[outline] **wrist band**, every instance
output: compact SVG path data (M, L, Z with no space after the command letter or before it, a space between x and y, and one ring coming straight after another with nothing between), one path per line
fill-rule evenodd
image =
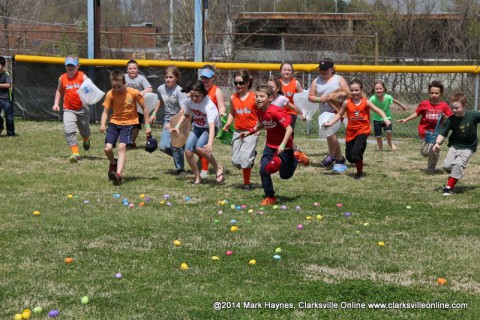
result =
M150 128L150 124L146 124L144 125L146 129L149 128Z
M320 97L317 97L317 102L320 102Z
M284 149L285 148L285 144L281 143L279 147Z
M153 111L152 116L156 116L156 112L154 112Z
M181 128L180 127L180 123L176 123L178 124L174 127L177 129Z

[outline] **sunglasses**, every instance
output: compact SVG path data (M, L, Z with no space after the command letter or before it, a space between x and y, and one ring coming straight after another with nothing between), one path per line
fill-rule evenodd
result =
M234 84L235 86L240 85L245 85L245 81L234 81Z

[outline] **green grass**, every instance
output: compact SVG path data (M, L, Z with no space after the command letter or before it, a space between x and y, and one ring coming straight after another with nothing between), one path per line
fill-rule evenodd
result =
M46 319L48 310L59 309L61 319L387 319L477 319L479 314L480 272L480 219L478 213L480 161L476 155L471 159L464 178L458 184L458 193L450 197L442 197L441 188L447 178L447 174L426 175L422 170L427 162L419 153L419 140L397 138L398 152L377 152L375 144L369 144L365 156L365 181L353 180L354 167L350 167L347 174L336 176L318 166L326 151L326 142L315 139L317 135L303 136L300 129L296 136L297 144L312 158L312 166L298 168L293 178L284 182L276 175L273 181L280 201L287 209L259 208L263 195L256 165L252 175L256 188L250 192L239 189L242 179L241 172L233 168L229 161L230 147L216 142L214 152L226 169L226 185L220 186L213 183L213 173L201 186L192 186L190 173L185 180L175 179L171 158L158 152L150 154L140 149L128 151L124 185L114 187L107 178L108 163L103 153L103 137L94 124L92 148L79 164L70 164L66 159L69 154L63 134L62 124L58 122L29 122L17 120L18 137L14 139L0 138L0 248L0 319L11 319L25 308L43 307L44 312L31 319ZM433 309L341 309L341 302L371 303L414 302L468 303L468 308L459 310ZM321 303L334 302L340 306L336 309L300 309L298 302ZM234 302L235 308L214 311L212 307L214 301ZM267 309L265 302L294 304L295 309ZM112 197L116 192L136 205L132 208L123 207L122 200ZM242 302L262 302L263 309L245 309ZM230 219L238 220L239 232L230 232ZM274 261L275 248L282 248L281 261ZM153 200L140 208L141 194ZM438 277L445 277L449 282L442 287L437 284ZM230 209L231 204L248 206L245 210ZM91 301L84 306L79 300L87 295ZM168 193L171 206L160 203ZM189 270L179 270L182 262L188 263ZM172 245L176 238L183 243L179 248ZM75 259L72 264L64 263L66 256ZM221 207L217 202L226 199L229 203ZM227 258L225 250L233 250L234 254ZM219 262L210 260L213 255L220 256ZM122 279L115 279L116 272L124 274ZM257 151L263 151L263 137ZM352 212L352 217L343 217L346 211ZM32 214L36 209L42 213L38 217ZM297 230L297 224L303 224L304 230ZM444 145L441 160L447 154ZM376 245L380 241L386 242L384 247ZM257 265L247 264L253 258Z

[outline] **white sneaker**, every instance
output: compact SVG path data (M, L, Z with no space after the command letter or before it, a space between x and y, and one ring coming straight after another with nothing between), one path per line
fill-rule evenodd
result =
M204 179L208 176L208 170L201 170L200 175L201 178Z

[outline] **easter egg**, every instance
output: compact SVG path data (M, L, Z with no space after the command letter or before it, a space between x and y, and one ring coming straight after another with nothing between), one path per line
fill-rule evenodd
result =
M68 257L64 259L65 263L69 264L73 262L74 261L73 258L69 257Z
M297 207L294 209L299 210L302 208L300 206L295 206Z
M271 208L275 210L278 209L278 205L275 205Z
M161 199L160 204L165 204L165 202L166 201L162 200Z
M316 218L318 220L322 220L323 218L323 216L321 215L317 215Z
M259 211L258 213L259 215L263 215L264 213L264 211Z
M303 226L304 225L300 224L298 225L297 226L298 231L299 230L303 230Z
M33 312L37 314L41 313L43 312L43 308L38 306L34 308L33 307Z
M304 219L308 220L312 220L312 217L310 216L306 216L306 218Z
M230 232L237 232L239 228L237 227L239 226L231 226L230 230L232 231Z
M350 217L352 215L351 212L345 212L344 215L346 217Z
M217 214L222 215L223 213L223 211L221 210L217 212L219 213Z
M165 199L169 199L170 197L168 194L164 194L164 197Z
M337 206L338 207L342 207L343 205L341 203L337 203L336 207Z
M408 206L407 204L406 209L411 209L412 208L409 204Z
M380 246L385 246L385 243L382 241L381 241L377 243L379 247Z
M142 207L146 204L144 202L140 202L139 205L140 206Z
M127 207L129 206L129 203L127 202L123 202L123 205Z
M174 240L173 243L175 246L181 246L181 241L177 240Z
M241 206L236 206L235 209L237 210L241 210Z
M180 265L180 269L183 270L188 270L189 268L187 264L185 263L183 263Z
M122 273L116 273L115 276L115 278L119 279L123 277Z
M313 203L314 206L318 206L321 205L317 202Z
M228 222L233 225L237 224L237 220L233 219Z
M219 224L217 223L221 222L217 219L215 219L214 222L215 224Z
M38 211L34 211L33 214L34 215L40 215L40 211L36 210Z
M274 255L273 258L274 260L279 261L281 258L281 256L279 255Z
M438 278L437 281L439 285L443 285L447 284L447 280L444 278Z
M211 260L216 261L220 260L221 259L217 256L213 256L212 255Z
M229 250L227 250L226 253L227 256L229 256L233 255L233 251Z
M14 319L17 320L22 320L23 316L22 318L22 314L15 314Z
M255 211L253 209L249 209L248 212L249 213L253 213Z
M128 206L131 208L135 207L134 206L133 202L132 204L131 202Z
M249 224L251 223L251 220L249 220L245 221Z
M369 223L364 223L363 226L369 226Z
M275 249L275 252L278 253L282 252L282 249L279 247Z
M85 200L84 199L83 204L89 204L89 200Z
M24 309L26 310L23 310L21 315L22 317L22 319L30 319L31 313L32 312L28 309Z
M147 197L144 199L144 202L148 202L147 203L151 201L151 198Z
M287 206L286 205L283 205L282 204L281 209L286 210L287 208Z
M169 202L167 202L166 204L167 206L171 206L173 205Z
M88 296L85 296L81 298L81 303L84 304L88 304L89 300Z
M121 195L117 193L116 193L112 195L114 196L113 197L117 199L121 197Z
M354 232L358 235L362 232L358 230L357 230Z
M53 318L58 316L59 314L60 316L60 312L57 310L50 310L48 313L48 317Z
M73 195L72 194L68 194L67 197L68 199L72 199L73 197Z
M243 209L246 209L248 207L245 205L241 205L242 210Z
M256 265L256 260L253 259L249 261L249 265Z
M143 199L145 198L145 195L144 194L140 194L140 196L139 197Z
M185 196L185 201L190 201L191 199L191 198L187 196L186 198Z

